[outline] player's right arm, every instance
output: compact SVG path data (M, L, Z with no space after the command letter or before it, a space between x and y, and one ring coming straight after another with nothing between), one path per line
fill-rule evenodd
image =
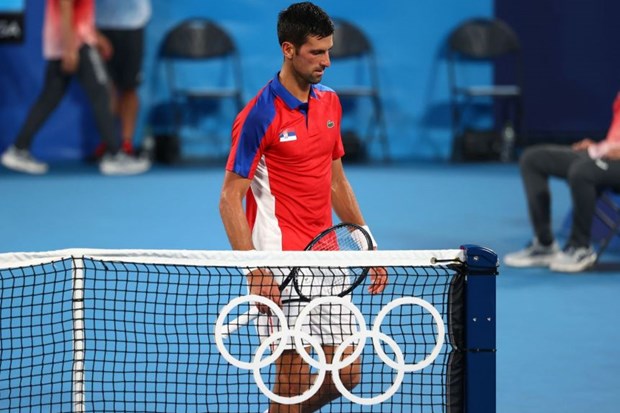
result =
M236 250L246 251L255 249L252 240L251 231L244 212L243 205L243 200L250 186L251 180L243 177L232 172L226 170L220 198L219 208L222 221L232 248ZM250 293L263 296L270 299L279 306L281 305L281 297L280 292L271 272L267 269L263 268L258 268L251 271L246 275L248 282ZM257 308L262 312L268 312L268 307L261 304L257 304Z
M224 226L230 243L233 250L253 250L254 246L252 241L250 228L244 213L243 204L243 200L250 186L251 180L229 171L226 171L223 186L221 192L219 208L222 221Z

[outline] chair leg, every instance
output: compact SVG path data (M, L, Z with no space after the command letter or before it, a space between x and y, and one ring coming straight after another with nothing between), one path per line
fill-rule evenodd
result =
M597 261L609 245L612 239L617 236L620 229L620 206L614 202L610 195L604 192L599 198L599 202L604 203L613 212L614 216L612 217L608 214L598 205L595 211L595 214L609 230L609 231L599 244L597 255Z
M385 121L383 109L379 97L376 93L373 97L373 102L375 114L376 125L375 125L378 131L378 138L382 148L383 156L383 160L387 163L390 159L387 135L387 127Z
M173 121L173 135L180 139L181 135L180 137L183 121L182 119L183 115L180 105L181 105L177 97L173 97L172 101Z

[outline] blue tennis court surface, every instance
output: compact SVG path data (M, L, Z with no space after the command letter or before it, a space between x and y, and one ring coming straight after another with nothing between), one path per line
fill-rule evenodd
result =
M579 275L556 274L543 269L516 270L501 266L497 286L498 323L497 406L500 413L545 412L617 412L620 405L620 364L616 348L620 338L617 318L620 313L620 254L605 254L602 264L593 271ZM143 176L118 178L100 176L94 167L70 165L54 167L49 175L41 177L22 176L0 169L1 212L0 217L0 252L37 251L71 248L199 249L213 250L230 249L217 210L223 174L221 167L157 168ZM517 165L472 165L418 164L411 166L348 166L347 173L381 249L452 249L464 244L479 244L495 250L499 256L523 246L531 236ZM559 228L570 207L569 193L564 183L553 181L554 228Z

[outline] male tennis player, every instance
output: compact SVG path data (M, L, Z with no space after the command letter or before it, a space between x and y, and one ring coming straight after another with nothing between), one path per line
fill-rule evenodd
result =
M283 59L281 69L238 115L233 125L232 140L220 201L220 213L232 248L236 250L302 250L318 234L332 225L332 208L342 221L365 225L364 220L352 188L345 175L341 159L344 153L340 130L342 110L338 97L334 91L320 84L325 69L330 66L329 52L333 45L334 24L323 10L310 2L293 4L279 14L277 28ZM313 383L308 368L295 350L287 350L277 362L274 392L281 396L297 396ZM281 294L278 288L281 277L263 269L250 272L247 276L250 293L264 296L282 306ZM317 410L340 395L329 377L318 392L301 405L285 406L272 403L269 412L308 412ZM347 324L337 315L330 325L317 325L328 362L343 339L338 327ZM347 388L352 388L360 381L360 367L357 361L339 372ZM385 270L376 268L371 274L370 293L381 293L388 281ZM294 324L295 309L284 303L283 308ZM270 333L259 326L259 333L263 339ZM259 306L260 312L267 312L266 306ZM245 197L247 202L245 212L242 204Z

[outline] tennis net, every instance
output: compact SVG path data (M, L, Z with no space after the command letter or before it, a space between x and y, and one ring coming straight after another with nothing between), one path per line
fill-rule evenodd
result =
M293 266L305 271L349 271L353 267L384 267L390 281L383 294L367 294L369 279L351 293L351 301L339 306L360 314L355 331L362 334L348 343L359 349L359 384L344 393L321 410L330 412L371 411L443 412L494 411L495 292L496 256L485 248L464 247L453 250L421 251L327 252L266 252L130 250L66 250L37 253L0 254L0 350L0 411L125 412L263 412L268 409L274 384L275 366L267 360L279 343L301 335L290 325L289 336L271 340L270 350L261 345L253 322L224 337L215 325L234 319L254 306L250 301L227 309L231 300L248 294L244 272L257 267L289 271ZM316 362L310 369L314 376L334 377L332 372L311 339L303 336L302 346ZM335 362L348 360L337 348ZM228 317L221 316L224 309L230 310Z

